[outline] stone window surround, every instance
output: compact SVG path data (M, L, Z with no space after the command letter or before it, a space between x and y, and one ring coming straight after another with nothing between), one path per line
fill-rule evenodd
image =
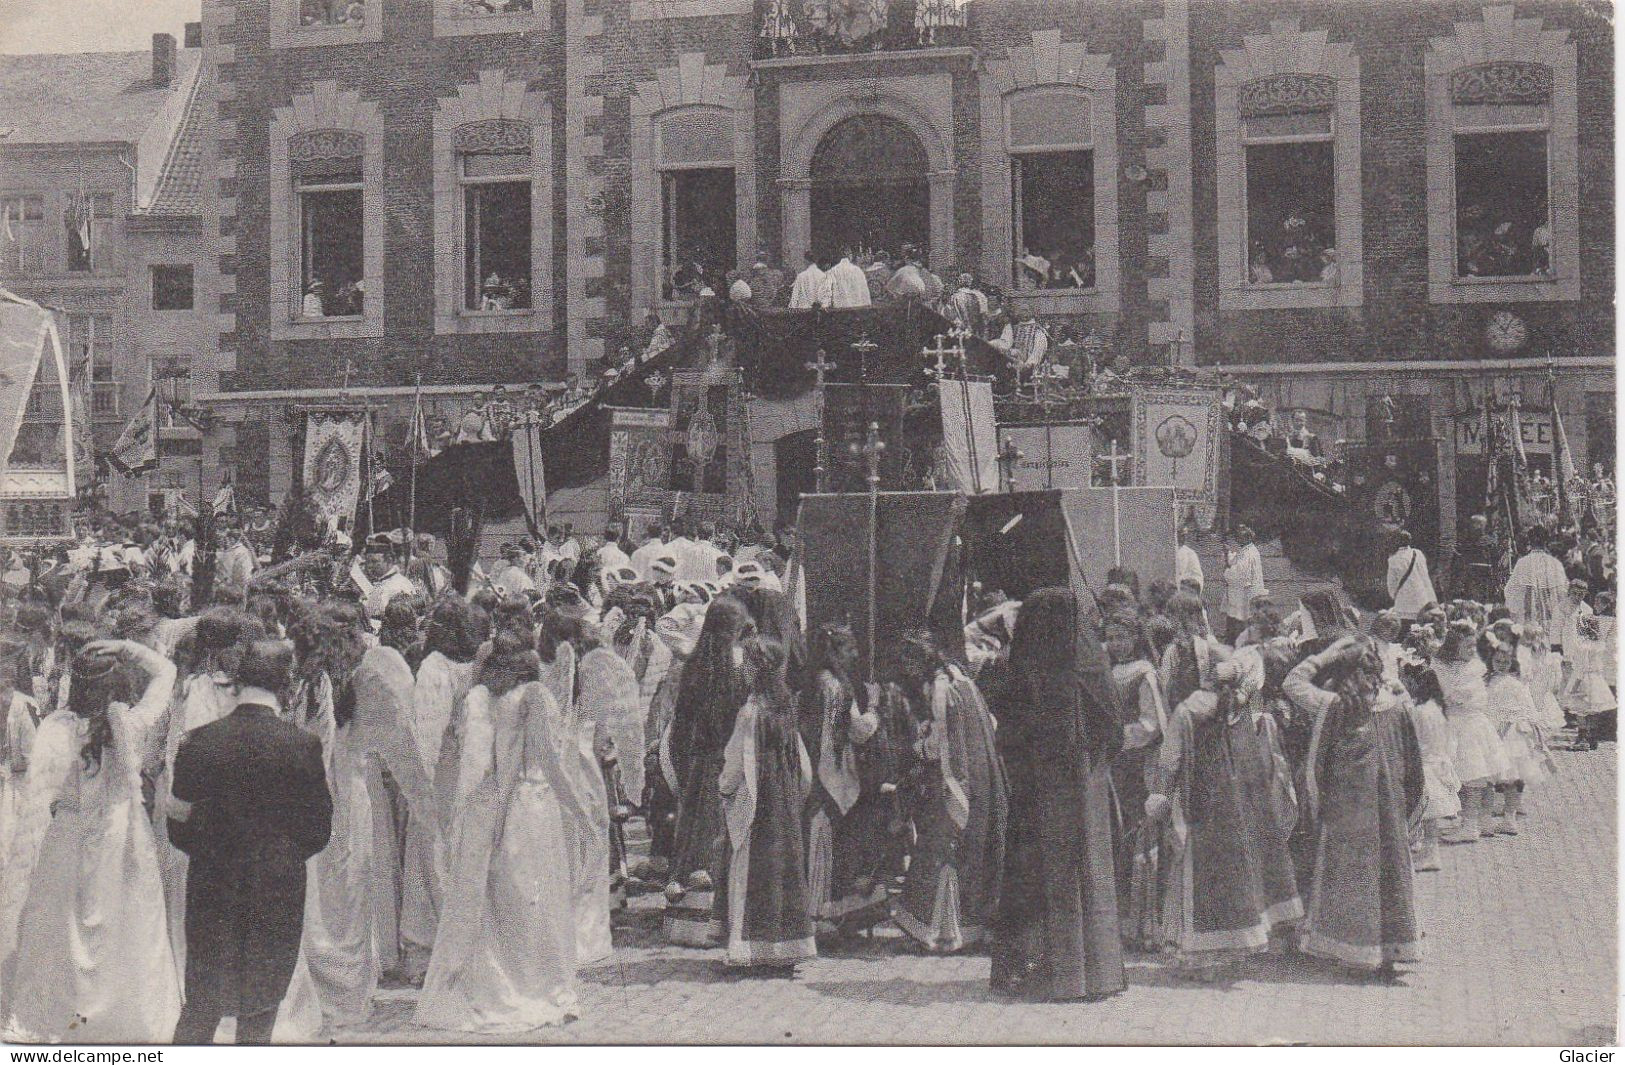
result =
M531 12L509 12L474 15L463 13L457 8L457 0L434 0L434 35L438 37L467 36L496 33L546 32L550 27L550 0L535 0Z
M1424 75L1427 136L1427 197L1430 303L1569 301L1580 300L1578 191L1577 48L1566 29L1546 29L1540 18L1517 19L1511 5L1484 7L1482 21L1456 23L1454 35L1431 39L1425 56ZM1451 93L1452 76L1461 70L1499 61L1538 64L1551 70L1552 89L1548 111L1548 199L1552 226L1554 278L1457 278L1456 273L1454 136L1457 130Z
M366 16L360 26L349 24L304 26L299 23L300 0L270 0L269 27L269 44L274 48L325 46L361 43L376 43L382 41L382 21L384 0L362 0Z
M502 70L482 70L478 82L458 86L457 95L440 99L433 118L434 198L435 334L546 332L553 330L553 171L551 107L543 91L528 91L525 80L505 80ZM488 121L514 122L531 127L531 308L519 310L484 312L464 308L464 201L455 136L458 127Z
M948 71L925 74L853 77L795 84L793 91L780 90L781 175L779 184L783 199L783 254L787 274L799 269L804 251L811 245L811 166L814 153L825 134L846 118L880 114L900 121L919 139L928 160L930 268L940 274L953 267L956 256L954 205L956 181L952 109L953 77Z
M269 290L271 334L274 339L324 339L378 337L384 336L384 293L383 123L378 102L361 100L356 90L340 89L335 81L316 81L310 93L294 96L288 105L274 109L269 138ZM358 317L311 319L298 316L300 227L288 143L300 134L323 130L350 131L362 137L363 280L365 288L364 314Z
M1116 313L1120 306L1120 280L1116 74L1107 56L1088 52L1086 43L1062 43L1059 29L1033 32L1030 46L1012 48L1007 58L986 61L981 79L982 189L982 274L999 280L1015 303L1031 305L1037 314ZM1012 284L1013 213L1011 152L1008 147L1008 109L1011 98L1028 90L1074 87L1090 99L1095 223L1095 285L1092 289L1016 292Z
M741 263L752 261L756 251L755 95L745 75L728 75L725 64L706 65L704 53L684 53L676 65L659 70L655 79L638 84L631 97L631 307L636 314L648 310L675 312L690 305L685 301L662 300L662 244L664 237L659 136L662 115L683 108L705 107L730 111L733 116L734 143L736 258Z
M1269 34L1246 36L1242 48L1222 51L1215 73L1215 103L1218 255L1220 310L1265 310L1361 306L1363 302L1363 232L1361 166L1360 61L1351 44L1330 42L1327 30L1302 31L1296 18L1272 20ZM1246 85L1277 75L1329 76L1335 84L1331 121L1334 180L1333 216L1339 272L1337 284L1251 284L1247 270L1246 142L1239 100Z

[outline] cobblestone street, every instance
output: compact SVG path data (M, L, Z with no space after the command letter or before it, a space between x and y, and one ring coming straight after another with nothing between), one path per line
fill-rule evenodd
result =
M539 1030L519 1042L600 1043L688 1042L943 1043L1032 1042L1130 1044L1605 1044L1615 1041L1616 876L1615 749L1611 743L1597 753L1558 753L1559 776L1529 794L1522 834L1444 850L1444 869L1419 876L1419 906L1427 937L1425 961L1389 987L1299 957L1269 956L1253 960L1231 984L1208 986L1180 982L1162 963L1131 957L1128 992L1097 1004L1029 1004L1008 1000L989 990L987 956L927 957L907 952L895 937L878 937L845 954L804 965L794 980L738 978L723 971L719 952L676 949L661 944L654 899L643 899L616 930L616 957L581 973L582 1018L561 1029ZM465 1037L412 1026L413 990L384 991L368 1024L337 1032L340 1043L466 1042Z

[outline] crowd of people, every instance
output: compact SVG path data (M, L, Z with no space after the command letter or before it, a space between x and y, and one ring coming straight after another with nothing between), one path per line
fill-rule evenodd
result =
M1534 565L1514 574L1500 602L1439 602L1400 579L1395 608L1362 621L1329 589L1314 590L1287 616L1257 582L1244 536L1226 571L1222 633L1210 627L1201 561L1182 543L1173 581L1116 570L1098 600L1050 587L1017 600L977 587L963 631L881 631L871 651L845 621L803 622L791 529L762 544L683 524L583 540L554 527L542 543L510 542L490 569L442 556L432 539L388 535L267 566L235 529L204 603L173 594L199 555L176 528L142 548L99 542L64 561L69 580L8 581L0 664L6 755L0 782L0 1008L8 1039L207 1043L230 1015L240 1042L304 1042L366 1017L382 980L420 984L415 1023L459 1032L516 1033L578 1017L577 970L613 956L612 914L636 894L653 897L673 946L720 949L725 966L769 976L882 928L920 952L990 951L994 986L1016 997L1081 1000L1123 991L1126 951L1159 957L1184 979L1221 979L1249 954L1282 949L1385 976L1421 957L1415 878L1442 865L1441 847L1518 836L1525 795L1550 776L1560 733L1594 750L1615 707L1611 603Z

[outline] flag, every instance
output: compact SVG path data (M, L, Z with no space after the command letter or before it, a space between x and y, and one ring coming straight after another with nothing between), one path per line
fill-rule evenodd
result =
M407 450L413 464L418 465L432 457L431 443L427 432L425 416L420 393L414 395L414 407L408 433Z
M0 222L3 226L5 235L8 242L15 242L17 238L13 225L12 213L13 209L13 201L8 199L0 207Z
M123 429L110 454L111 462L125 474L132 476L157 468L159 461L157 442L158 394L154 387L144 402Z
M67 222L70 228L78 238L82 249L89 255L91 248L92 224L94 220L94 200L82 191L70 198Z

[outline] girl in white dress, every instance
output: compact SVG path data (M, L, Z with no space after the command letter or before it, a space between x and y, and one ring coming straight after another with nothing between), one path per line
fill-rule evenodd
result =
M1541 730L1543 746L1549 749L1551 739L1566 725L1558 698L1558 691L1561 686L1563 665L1561 652L1549 647L1549 639L1542 625L1526 622L1519 631L1518 652L1519 673L1529 687L1536 711L1535 722Z
M175 683L175 666L165 657L130 640L91 643L75 660L69 703L41 722L31 750L24 799L0 891L0 986L5 992L3 1037L12 1042L148 1043L169 1041L180 1011L181 992L170 943L154 838L142 802L141 769L158 755L158 729ZM122 683L121 662L146 673L146 686L134 706L114 701Z
M366 784L367 756L353 728L355 701L350 679L364 651L357 627L359 619L346 608L322 607L296 619L289 629L301 664L301 677L290 707L298 724L321 738L334 810L329 845L307 863L307 886L302 949L326 1019L337 1026L360 1023L368 1017L379 977L378 955L373 935L373 806Z
M421 1026L468 1032L510 1034L563 1023L578 1015L576 988L576 933L565 819L585 817L581 797L563 763L575 753L567 721L545 686L537 681L539 662L517 633L501 631L467 700L447 877L436 941L413 1020Z
M1462 786L1455 767L1456 734L1443 713L1444 696L1436 675L1418 659L1415 663L1401 665L1401 676L1410 696L1409 711L1416 732L1421 755L1424 781L1424 800L1420 841L1412 846L1416 871L1436 871L1441 868L1438 854L1441 821L1460 815L1462 807L1460 796Z
M1570 670L1561 692L1560 701L1564 711L1575 716L1577 723L1576 749L1597 750L1599 725L1607 712L1616 708L1617 702L1610 684L1614 676L1609 648L1604 642L1602 620L1595 614L1588 613L1577 616L1573 624L1571 639L1565 643Z
M1476 652L1477 627L1469 618L1452 621L1432 666L1444 697L1443 710L1456 738L1455 768L1462 783L1460 826L1441 837L1445 844L1475 843L1481 836L1493 835L1496 829L1488 823L1487 799L1490 789L1503 779L1509 767L1498 731L1487 713L1486 665Z
M1537 712L1529 689L1519 675L1517 630L1510 621L1501 621L1487 629L1479 638L1479 652L1488 667L1486 712L1496 724L1508 765L1496 787L1503 799L1503 811L1495 825L1496 833L1515 836L1519 832L1516 820L1526 786L1545 780L1547 755L1535 720Z
M0 725L4 727L3 745L0 749L0 856L8 854L24 789L29 755L35 733L44 716L39 702L17 689L16 682L27 664L27 647L14 643L0 649L0 708L5 713Z

